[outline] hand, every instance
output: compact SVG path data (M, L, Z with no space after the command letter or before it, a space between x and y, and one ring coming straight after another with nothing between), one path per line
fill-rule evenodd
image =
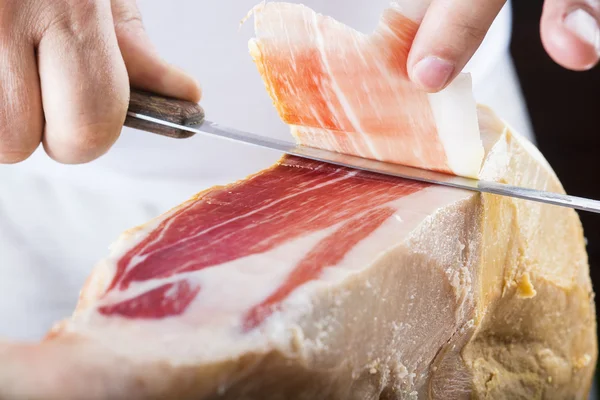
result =
M496 16L504 5L506 0L433 0L418 31L408 58L408 68L412 81L428 92L436 92L444 88L463 68L478 48ZM541 33L543 45L548 53L558 64L573 70L586 70L592 68L600 59L600 0L545 0L541 24Z
M2 60L0 74L0 163L14 163L26 159L42 142L49 156L62 163L80 163L90 161L105 153L117 139L126 115L130 86L192 101L200 101L200 89L193 79L159 58L144 31L135 0L0 0L0 56Z

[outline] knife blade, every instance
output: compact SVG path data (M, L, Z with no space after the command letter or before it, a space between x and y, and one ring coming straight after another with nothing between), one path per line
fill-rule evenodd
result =
M600 201L558 193L526 188L505 184L449 175L437 172L348 155L300 145L227 127L205 119L203 109L194 103L164 97L132 89L130 103L125 125L131 127L175 138L187 138L197 134L214 136L231 141L273 150L278 152L344 167L450 187L517 198L596 213L600 213Z

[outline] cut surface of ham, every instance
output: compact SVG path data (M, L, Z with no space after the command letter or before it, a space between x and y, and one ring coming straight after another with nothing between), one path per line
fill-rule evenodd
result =
M424 9L405 1L404 14L398 2L386 10L376 31L369 35L358 32L326 16L320 15L305 6L286 3L267 3L255 8L254 14L257 39L250 41L250 51L281 118L292 127L292 132L299 143L310 146L463 176L477 177L482 163L484 152L480 137L470 75L462 74L441 93L427 94L417 89L409 80L406 68L408 54Z
M72 317L56 325L43 342L34 344L0 342L0 399L20 400L253 399L426 399L507 398L586 399L597 358L595 310L581 223L573 210L487 194L481 194L368 173L286 156L278 164L236 183L209 189L145 225L126 232L113 244L109 256L96 266L81 293L79 304ZM270 2L256 10L258 37L253 49L267 81L278 109L302 143L410 164L462 175L478 175L482 179L563 193L561 184L539 151L484 107L472 107L465 76L438 98L419 94L387 62L399 61L384 55L402 49L412 38L422 2L405 2L417 7L388 9L376 34L364 36L304 7ZM387 84L378 86L375 73L359 62L341 65L340 53L350 60L362 55L380 64ZM409 111L389 99L399 93L405 98ZM364 95L353 92L349 77L354 75ZM323 50L299 61L317 43ZM454 164L461 154L470 159L463 165ZM462 127L445 137L444 129ZM310 89L310 73L318 79ZM277 36L284 25L288 32Z
M388 204L421 191L427 186L421 183L350 170L318 162L288 156L270 170L233 185L206 193L161 222L153 232L118 260L116 273L107 290L106 300L109 304L98 309L103 315L121 315L134 318L162 318L183 313L204 286L202 282L192 284L189 279L180 277L205 269L270 252L302 237L307 238L306 253L290 271L281 288L251 310L242 325L253 328L280 299L287 297L298 285L314 279L325 269L341 262L354 247L376 230L394 214L395 208ZM123 292L139 293L139 285L145 285L141 295L119 302L110 301L111 295L123 296ZM276 282L265 280L258 274L266 291ZM154 287L146 287L148 281L154 282Z

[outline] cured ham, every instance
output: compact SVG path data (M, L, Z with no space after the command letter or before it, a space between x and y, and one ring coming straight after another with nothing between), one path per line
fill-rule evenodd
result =
M114 399L361 399L564 398L584 399L589 389L597 356L595 311L581 224L574 210L486 194L480 194L367 173L286 156L279 163L240 182L209 189L145 225L125 233L112 247L109 256L96 266L84 288L73 317L58 324L41 344L0 343L0 399ZM476 135L485 153L476 174L487 180L561 192L561 184L541 154L484 107L478 109ZM269 3L260 10L258 48L274 49L261 30L278 18L289 19L292 38L295 13L300 11L319 26L329 26L355 36L352 31L305 8ZM399 163L411 156L392 135L394 130L356 131L345 125L349 137L366 134L366 141L355 148L365 150L368 140L379 151L387 144L399 147ZM425 136L417 125L407 125L407 113L396 119L387 108L389 123L412 131L396 130L407 142L418 143ZM261 59L270 70L263 77L302 79L284 70L289 63L274 67L275 49ZM338 146L341 133L322 126L311 126L316 138ZM401 83L402 95L411 100L425 99L414 113L436 104ZM437 126L431 137L439 139L443 146L432 147L431 160L450 153ZM302 138L309 124L295 123L294 132ZM403 17L396 8L387 12L384 20ZM279 111L293 108L277 94ZM381 101L384 95L376 92L368 101ZM369 41L383 40L374 36L356 36ZM397 75L389 84L401 82Z
M257 39L250 41L250 51L281 118L290 125L298 142L305 145L468 177L477 177L482 163L484 152L479 133L476 110L469 74L462 74L441 93L427 94L418 90L409 80L406 67L408 54L424 10L424 1L405 2L395 3L386 10L377 29L369 35L358 32L326 16L320 15L305 6L286 3L266 3L255 8L254 14Z
M0 399L256 399L491 398L586 398L596 359L595 312L581 225L574 210L375 175L286 156L273 167L232 185L210 189L144 226L125 233L91 275L72 318L59 324L41 344L0 343ZM481 174L487 179L561 192L561 184L535 147L513 134L490 112L482 108L480 118L487 151Z

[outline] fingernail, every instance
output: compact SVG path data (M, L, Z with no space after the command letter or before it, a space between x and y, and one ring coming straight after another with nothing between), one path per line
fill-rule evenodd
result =
M564 23L568 30L587 43L593 46L600 55L600 29L595 18L583 9L576 9L567 15L564 20Z
M443 88L447 83L455 69L454 65L447 61L437 57L430 56L423 59L416 64L413 69L412 76L413 81L425 89L433 91L437 91Z

